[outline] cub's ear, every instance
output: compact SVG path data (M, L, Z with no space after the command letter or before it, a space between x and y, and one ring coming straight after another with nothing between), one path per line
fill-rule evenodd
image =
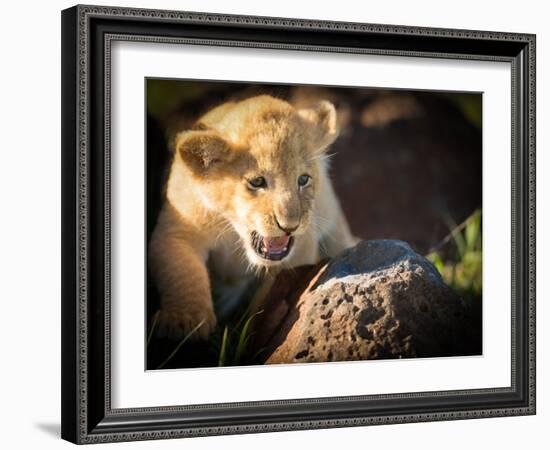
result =
M217 133L208 129L207 131L186 131L178 134L175 141L175 149L185 163L197 174L204 174L232 160L233 152L229 143Z
M328 146L336 139L338 135L337 116L335 108L332 103L326 101L322 101L309 108L299 110L298 113L312 128L312 138L314 142L315 150L323 150Z

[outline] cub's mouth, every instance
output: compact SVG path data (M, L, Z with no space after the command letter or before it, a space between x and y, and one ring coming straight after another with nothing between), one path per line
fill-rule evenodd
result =
M256 253L261 257L267 260L274 261L279 261L285 258L289 254L294 242L294 237L288 235L275 237L263 237L254 230L251 234L251 244Z

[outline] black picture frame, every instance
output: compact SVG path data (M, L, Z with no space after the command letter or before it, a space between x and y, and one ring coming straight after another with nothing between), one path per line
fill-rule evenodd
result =
M535 414L535 35L528 34L444 29L196 13L79 5L62 11L62 438L75 443L88 443L367 425ZM511 386L502 388L306 399L172 407L112 409L110 397L110 196L109 100L110 96L110 44L115 40L138 40L162 43L182 42L213 45L408 56L510 62L512 67L512 208L510 215L512 226L512 360Z

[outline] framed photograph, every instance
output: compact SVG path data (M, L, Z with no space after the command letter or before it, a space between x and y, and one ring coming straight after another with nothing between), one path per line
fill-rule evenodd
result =
M76 5L62 13L62 437L76 444L535 414L535 35L458 30Z

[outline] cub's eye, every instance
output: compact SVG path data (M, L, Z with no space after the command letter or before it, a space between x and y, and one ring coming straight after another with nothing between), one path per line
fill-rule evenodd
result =
M256 177L248 180L248 184L251 189L255 190L267 187L267 183L265 179L266 178L259 176L261 177Z
M298 184L300 187L304 187L308 185L310 181L311 177L309 175L305 174L304 174L298 177Z

